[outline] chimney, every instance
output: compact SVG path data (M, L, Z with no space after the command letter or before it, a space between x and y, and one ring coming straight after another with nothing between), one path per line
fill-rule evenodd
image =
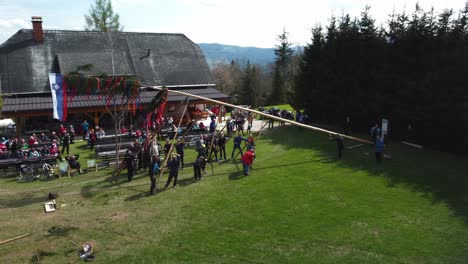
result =
M42 26L42 17L38 16L32 16L31 19L32 19L33 31L33 39L35 43L43 43L44 41L44 36Z

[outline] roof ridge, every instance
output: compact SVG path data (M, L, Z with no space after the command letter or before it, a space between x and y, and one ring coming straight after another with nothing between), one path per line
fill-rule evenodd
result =
M44 29L43 32L46 33L79 33L100 34L106 33L115 34L140 34L161 35L178 35L185 36L185 34L183 33L177 33L157 32L147 32L127 31L110 31L106 32L102 31L79 30L64 30L60 29L60 30L56 29L52 29L48 30L49 29ZM21 29L17 32L31 32L34 30L32 29Z

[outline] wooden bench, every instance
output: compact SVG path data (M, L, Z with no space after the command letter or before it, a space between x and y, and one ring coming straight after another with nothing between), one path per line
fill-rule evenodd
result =
M114 158L116 153L115 154L115 150L110 151L100 152L96 153L96 157L104 160L107 161L111 158ZM126 150L128 149L122 149L118 151L118 156L121 157L125 156Z
M96 145L95 147L95 151L96 153L108 151L115 150L116 146L115 143L111 143L113 144L106 144ZM120 149L128 149L128 147L132 142L130 141L128 142L123 142L117 145L121 146L120 147Z

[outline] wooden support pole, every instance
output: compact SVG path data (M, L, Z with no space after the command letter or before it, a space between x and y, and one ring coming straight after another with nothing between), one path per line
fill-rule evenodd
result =
M10 242L20 239L27 236L31 235L31 233L28 233L17 237L6 240L0 242L0 245Z
M179 94L211 102L213 103L231 107L258 114L258 115L267 117L271 119L280 121L308 129L323 133L330 134L335 136L340 135L341 137L356 141L367 144L373 144L373 142L355 137L350 136L342 134L332 131L304 124L298 122L267 114L261 112L253 109L250 109L231 104L201 96L195 95L178 90L168 90L172 93ZM161 90L164 88L161 86L148 86L144 85L141 87L157 90Z
M187 99L187 102L178 124L177 129L172 140L171 148L170 149L162 164L162 168L160 171L159 177L156 178L156 185L157 187L158 180L163 174L165 170L168 159L170 157L174 147L174 142L177 136L178 129L180 128L183 118L188 107L189 101L188 97Z

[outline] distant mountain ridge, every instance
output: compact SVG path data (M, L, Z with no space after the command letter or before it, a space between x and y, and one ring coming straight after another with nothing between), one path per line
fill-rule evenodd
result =
M246 64L248 60L252 64L258 64L264 66L274 62L275 55L274 52L274 48L241 47L241 46L219 44L217 43L198 43L203 52L208 63L211 68L218 63L223 62L230 63L232 60L237 61L242 64Z

